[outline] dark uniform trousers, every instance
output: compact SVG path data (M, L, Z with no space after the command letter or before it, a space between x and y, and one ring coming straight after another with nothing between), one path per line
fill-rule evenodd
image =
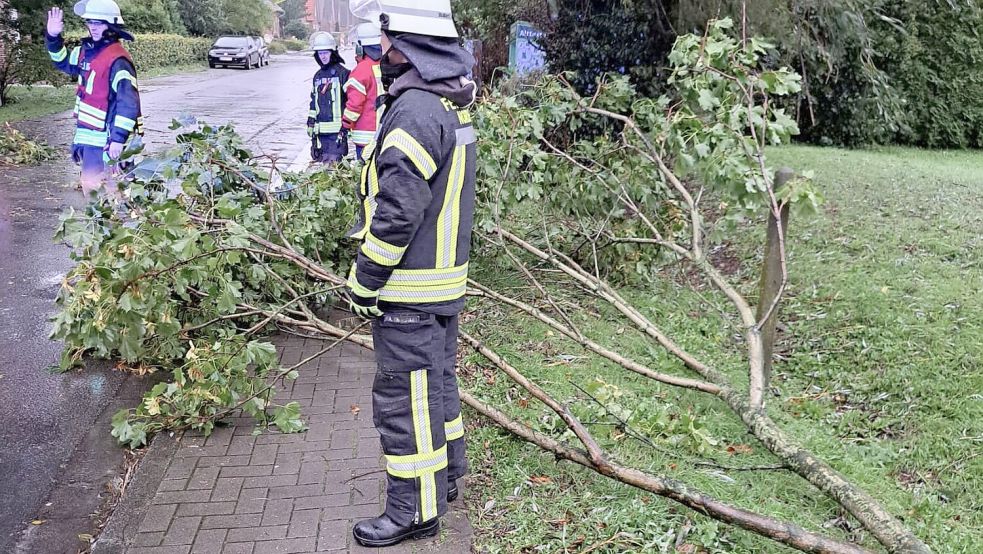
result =
M386 514L401 526L429 521L444 514L447 509L446 497L449 483L463 476L467 471L463 437L464 431L455 365L458 333L458 316L441 316L403 308L389 310L373 323L372 329L378 368L373 387L373 409L374 423L381 436L388 481Z

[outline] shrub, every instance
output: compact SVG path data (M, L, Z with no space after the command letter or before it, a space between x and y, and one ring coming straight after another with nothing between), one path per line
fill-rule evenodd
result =
M280 41L273 41L269 46L269 50L271 54L277 55L284 54L288 51L286 46Z
M281 41L288 51L302 51L308 48L308 44L302 40L292 38Z
M145 34L136 36L136 41L126 45L139 71L177 65L204 62L213 40L206 38L186 37L177 35L163 34Z
M284 28L283 32L286 37L291 37L296 39L305 40L311 35L311 28L308 24L301 20L290 21Z

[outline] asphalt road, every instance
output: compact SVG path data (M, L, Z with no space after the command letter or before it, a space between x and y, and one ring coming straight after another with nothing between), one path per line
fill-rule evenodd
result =
M59 214L69 205L81 206L80 194L73 189L78 176L66 155L73 122L67 113L36 122L27 122L19 127L30 135L40 136L66 152L64 159L35 168L0 168L0 407L0 552L11 552L49 499L59 497L54 485L67 486L62 474L99 415L113 402L125 378L104 363L92 363L84 372L61 375L45 370L58 361L62 345L47 339L55 298L63 275L71 266L68 249L51 241ZM173 119L186 113L213 124L233 123L252 148L290 163L306 162L307 140L305 129L308 106L308 80L317 68L310 55L276 56L271 66L255 70L217 69L141 82L142 101L147 123L146 141L150 151L165 148L175 133L167 129ZM110 472L120 460L110 455L104 463ZM76 545L66 544L66 551Z

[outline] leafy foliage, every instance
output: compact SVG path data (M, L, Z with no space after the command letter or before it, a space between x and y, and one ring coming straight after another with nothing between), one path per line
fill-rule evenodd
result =
M129 201L139 208L135 225L119 225L108 206L92 206L85 212L64 215L57 237L74 247L77 265L67 276L58 300L61 310L54 320L53 336L67 344L60 366L67 371L88 355L117 358L136 372L171 371L172 383L153 390L138 410L118 419L117 435L139 443L146 433L165 428L209 428L213 421L238 405L264 420L265 408L288 409L273 405L263 382L280 371L262 353L268 348L253 341L256 332L268 328L275 315L331 303L331 289L282 253L256 250L261 241L286 247L336 275L346 273L352 250L340 243L355 210L348 190L355 177L353 168L283 178L291 194L276 201L268 196L277 175L261 168L230 127L203 126L180 136L178 146L158 165L161 178L132 184ZM685 177L702 183L742 213L760 209L771 172L748 153L760 150L745 130L754 129L764 145L784 142L796 131L794 122L765 99L796 92L799 78L791 71L762 71L756 66L765 45L754 40L743 46L728 35L730 21L715 23L708 38L681 37L673 55L673 82L680 100L641 98L623 75L600 82L595 98L582 98L561 78L551 77L518 96L496 95L480 105L475 124L482 130L479 175L479 225L487 231L503 221L521 221L535 205L549 225L530 234L531 240L562 240L572 253L585 237L647 236L640 214L661 214L666 233L681 233L680 198L647 153L648 141ZM621 280L647 276L658 264L658 249L613 243L598 253L603 270ZM640 136L616 124L598 124L598 109L627 114L643 125ZM480 263L494 264L501 250L487 249ZM297 419L273 416L272 423L292 429ZM622 195L640 199L635 210L624 209ZM744 90L755 90L753 104L741 102ZM590 132L580 132L592 120Z
M346 251L337 243L352 215L352 202L324 172L305 177L287 176L294 193L282 200L258 201L257 188L269 186L269 177L245 149L231 127L202 127L180 135L178 147L161 163L161 178L132 184L129 200L142 210L137 226L118 225L109 206L91 205L85 213L65 213L56 237L75 248L76 267L66 276L58 301L61 311L55 318L52 336L66 342L61 367L66 370L81 362L83 354L118 358L139 374L167 370L174 380L153 389L137 410L118 417L113 431L120 440L136 446L157 429L189 427L208 431L217 417L238 406L266 423L266 408L273 409L272 423L284 430L301 429L295 407L275 405L265 379L279 373L273 346L256 340L240 326L255 326L257 332L269 326L270 318L222 319L254 305L285 311L296 304L295 292L316 303L328 301L324 283L306 282L295 265L275 260L261 260L250 252L248 235L270 236L270 209L275 209L284 234L294 247L336 271L346 264ZM204 230L194 218L221 219L221 226ZM179 183L184 195L176 199L169 192ZM288 291L281 277L293 278L295 290ZM295 377L297 373L288 371L279 377Z
M208 39L182 36L170 34L145 34L135 36L136 40L126 45L132 56L138 70L143 71L176 65L200 63L204 62L212 41Z
M178 0L122 0L118 2L128 29L133 32L145 33L184 34L185 30L182 20Z
M893 138L900 142L929 147L980 148L983 144L983 66L983 42L979 31L983 28L983 4L977 0L966 2L922 2L910 0L886 0L881 9L896 20L903 31L888 27L877 35L878 64L891 78L891 83L905 100L905 126Z
M536 205L544 224L538 231L573 244L581 243L580 256L594 256L614 276L648 276L660 263L643 252L654 251L619 239L646 236L647 222L638 214L658 214L661 231L668 235L683 233L682 202L645 149L654 148L674 165L679 176L701 182L718 198L724 211L731 205L734 218L764 207L766 184L773 178L772 170L750 158L756 139L766 144L781 144L799 131L792 117L765 99L795 94L799 89L800 78L789 70L761 71L760 58L769 45L756 39L742 45L727 34L733 22L726 20L714 23L706 39L690 34L679 39L670 58L675 99L665 96L653 100L640 94L623 75L599 81L593 98L582 98L560 78L551 77L515 97L495 92L477 116L477 125L484 131L479 153L480 205L489 209L479 217L479 226L489 232L514 213L527 214L529 204ZM641 126L638 134L609 123L600 124L590 108L628 115ZM791 200L803 207L821 200L807 185ZM621 201L623 195L637 200L633 209L626 208ZM755 105L745 104L745 91L754 91ZM602 245L595 253L588 244L595 240Z
M57 150L43 142L34 141L29 139L16 129L6 124L0 137L0 165L8 164L19 165L34 165L55 158Z
M273 21L273 12L264 0L178 0L183 25L191 35L213 37L223 34L260 34L269 28Z

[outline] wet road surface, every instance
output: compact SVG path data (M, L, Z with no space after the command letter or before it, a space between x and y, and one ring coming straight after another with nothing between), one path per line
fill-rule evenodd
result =
M19 537L41 510L54 488L70 460L95 421L112 402L126 377L105 363L91 362L84 372L59 375L45 370L58 362L61 345L47 339L50 327L47 319L55 312L54 300L64 274L71 266L68 249L51 241L59 215L68 205L82 206L80 194L73 189L78 174L66 156L72 128L71 114L60 114L41 121L18 125L27 135L40 136L66 153L59 161L32 168L0 168L0 344L0 552L13 552ZM317 68L309 55L277 56L271 66L249 71L221 69L164 78L141 83L143 108L146 115L148 152L165 148L175 133L167 129L172 119L187 113L213 124L233 123L251 147L289 162L302 159L307 147L305 128L308 106L308 80ZM106 466L111 470L119 465L119 456L107 456ZM76 543L63 545L73 553Z

